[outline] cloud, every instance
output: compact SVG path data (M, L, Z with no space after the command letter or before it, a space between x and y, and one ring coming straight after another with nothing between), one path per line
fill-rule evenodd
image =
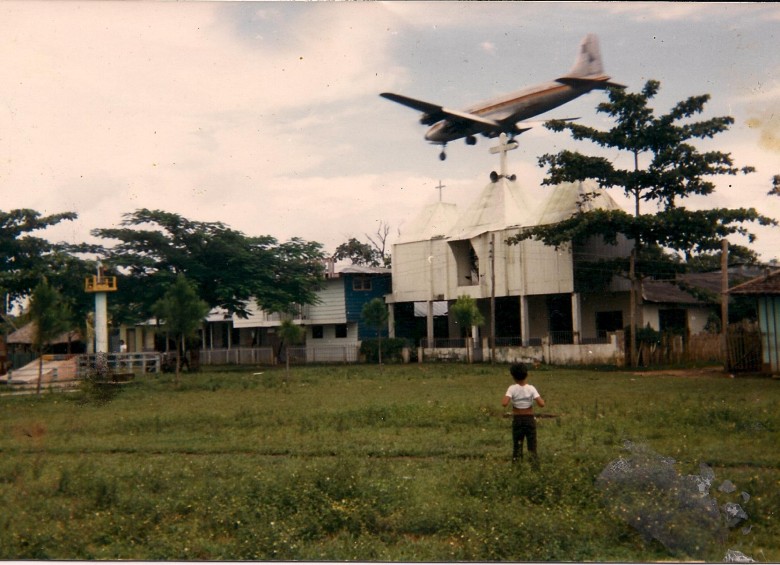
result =
M496 44L490 41L485 41L480 44L480 49L484 52L490 54L495 54L496 50Z

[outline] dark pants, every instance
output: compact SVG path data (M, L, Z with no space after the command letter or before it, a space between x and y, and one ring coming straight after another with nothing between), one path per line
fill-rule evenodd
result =
M537 454L536 425L535 419L533 415L513 415L512 431L513 451L512 459L516 461L523 458L523 445L524 439L527 444L528 451L535 461Z

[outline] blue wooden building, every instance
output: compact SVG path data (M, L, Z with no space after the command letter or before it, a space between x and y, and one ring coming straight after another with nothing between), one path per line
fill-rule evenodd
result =
M758 277L730 289L730 295L745 295L754 296L757 301L757 310L761 343L762 371L780 375L780 269L762 276Z

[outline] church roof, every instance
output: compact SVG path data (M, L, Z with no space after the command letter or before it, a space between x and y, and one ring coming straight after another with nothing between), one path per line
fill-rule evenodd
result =
M400 243L407 243L417 241L425 241L436 238L444 237L448 236L451 228L457 220L457 206L453 203L447 203L439 201L428 205L403 229L397 242Z
M567 219L578 212L584 212L599 209L609 210L622 209L604 190L599 188L594 181L566 183L554 186L549 197L543 204L534 220L533 225L547 225L557 223Z
M469 239L486 232L497 231L516 226L530 226L534 218L534 212L536 205L516 181L501 177L495 182L491 182L485 186L480 195L470 207L462 214L450 232L450 239Z

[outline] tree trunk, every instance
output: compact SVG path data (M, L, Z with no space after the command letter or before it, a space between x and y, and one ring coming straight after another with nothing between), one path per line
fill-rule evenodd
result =
M36 394L37 392L38 396L41 392L42 383L43 361L43 352L42 348L39 352L38 374Z
M175 382L178 386L179 382L180 365L181 355L181 349L183 345L183 336L177 343L176 351L175 372Z

